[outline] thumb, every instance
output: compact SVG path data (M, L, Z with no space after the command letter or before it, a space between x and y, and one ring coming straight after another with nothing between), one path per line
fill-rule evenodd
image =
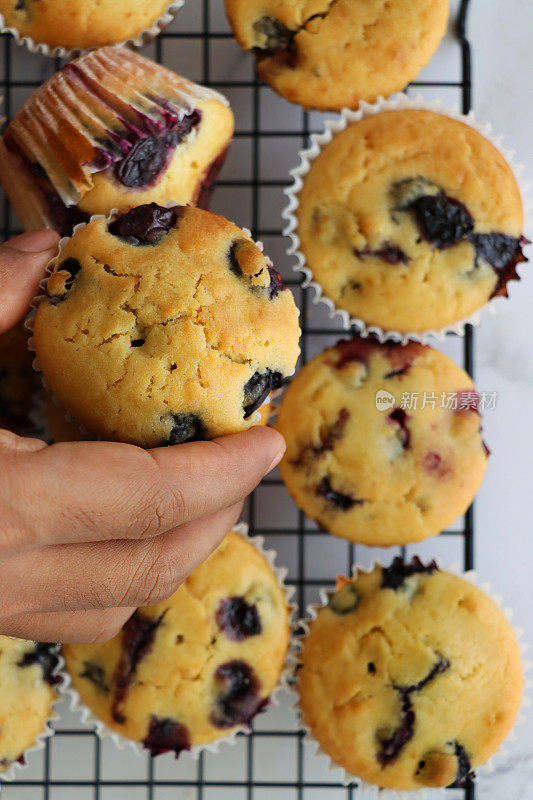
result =
M0 334L10 329L27 313L32 297L36 294L39 282L45 274L45 267L57 250L59 235L52 230L44 229L22 234L0 246Z

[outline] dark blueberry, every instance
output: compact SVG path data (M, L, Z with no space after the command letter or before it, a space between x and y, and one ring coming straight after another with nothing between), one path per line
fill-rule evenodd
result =
M460 202L442 193L434 195L427 195L419 197L412 201L407 208L414 212L418 228L423 238L438 249L445 249L463 240L473 231L474 225L473 219L466 207Z
M141 339L132 340L130 344L131 344L131 347L137 348L142 346L145 342L145 339L139 338Z
M243 242L247 244L248 240L240 239L234 241L231 245L228 254L228 259L231 271L238 277L242 277L243 273L237 255L237 250Z
M416 555L409 563L405 562L401 556L396 556L389 567L383 568L382 577L382 588L398 589L404 583L405 579L415 574L431 574L438 569L436 562L431 560L426 567Z
M215 187L218 176L226 158L228 151L227 147L207 168L203 176L197 192L196 201L197 206L204 209L207 208L212 194Z
M32 649L24 654L21 660L16 665L23 668L37 664L42 670L43 679L52 686L61 683L61 678L54 674L59 662L56 645L47 643L35 643Z
M53 304L56 305L66 298L66 296L73 286L77 276L81 269L81 265L77 259L71 257L67 259L58 266L56 272L67 272L69 276L66 280L64 286L64 290L58 295L50 294L50 291L47 287L47 294L51 299Z
M175 148L191 130L200 124L200 112L194 111L178 122L174 119L170 130L158 135L139 139L124 157L115 165L115 177L124 185L129 188L142 188L155 184L167 165Z
M201 441L205 439L207 432L205 426L199 416L193 413L172 414L172 428L168 439L165 445L175 445L195 441Z
M126 720L119 708L126 697L140 661L151 649L157 629L162 622L165 612L156 618L150 617L137 610L122 628L122 653L113 676L113 683L115 687L115 691L111 710L113 718L117 723L122 723Z
M369 674L376 674L376 667L374 663L373 662L369 662L367 666L367 670Z
M111 234L135 246L157 244L175 225L179 217L179 210L173 208L167 209L155 203L142 205L116 217L109 225L108 229Z
M243 406L245 419L251 416L252 413L261 406L271 391L281 388L283 379L281 372L268 370L264 373L256 372L244 386L244 397Z
M253 23L253 29L266 37L265 45L261 48L273 52L290 49L293 44L295 32L290 30L282 23L278 20L267 16L264 16Z
M150 751L152 756L156 756L167 752L174 752L177 758L181 752L190 750L191 745L189 732L185 726L169 718L162 719L152 715L150 719L148 734L143 741L144 747Z
M234 660L223 664L217 668L214 678L220 692L210 716L211 722L215 727L228 728L240 724L249 724L255 715L267 705L268 699L258 697L260 686L259 681L252 668L242 660Z
M320 443L309 445L303 449L297 459L292 462L295 466L303 466L310 459L318 458L325 453L333 450L337 441L343 438L345 427L350 416L348 409L342 408L337 419L332 425L326 427L320 431Z
M488 234L472 234L469 238L475 249L476 257L476 266L479 259L483 259L497 272L498 278L497 284L492 296L507 295L507 283L511 280L519 280L516 268L519 263L528 261L522 250L522 245L530 242L525 237L517 238L508 235L496 233Z
M464 781L469 777L473 777L470 760L463 746L457 741L448 743L454 748L454 753L457 758L458 766L456 778L455 782L451 786L450 788L460 788L464 785Z
M357 607L359 599L356 589L352 582L346 582L343 586L333 593L329 594L328 605L333 612L339 615L343 615L351 612Z
M16 10L21 10L25 8L25 0L17 0L14 8Z
M216 621L219 629L225 633L227 637L235 641L243 641L249 637L260 634L262 629L260 617L256 606L249 604L242 596L235 596L221 600L218 605L216 612Z
M380 748L376 756L378 763L384 768L395 759L403 748L414 736L415 712L409 692L400 692L400 724L390 735L382 735L378 734L378 739Z
M449 661L440 654L438 659L429 672L422 680L415 684L406 687L394 686L400 697L400 724L389 736L378 736L380 747L376 757L381 766L385 767L395 759L403 747L413 738L416 718L414 707L411 695L419 692L438 675L443 674L450 666Z
M281 275L272 267L268 265L268 269L270 276L270 286L268 287L269 295L269 299L272 300L276 298L280 292L281 292L287 289L283 282Z
M79 673L80 677L85 678L91 682L101 694L109 694L110 689L106 681L106 675L105 670L102 666L90 661L85 661L83 664L83 671Z
M354 249L353 251L357 258L362 259L366 256L375 256L391 265L403 264L405 265L410 262L410 257L398 246L390 242L383 242L378 249L372 250L367 248L363 250Z
M407 421L409 417L403 409L399 407L395 407L387 416L387 419L391 422L399 426L399 438L402 445L403 449L408 449L410 444L410 432L407 426Z
M330 476L324 476L320 482L316 490L317 494L324 496L329 503L337 509L347 511L355 505L362 504L364 501L360 499L356 499L349 495L338 492L332 488Z

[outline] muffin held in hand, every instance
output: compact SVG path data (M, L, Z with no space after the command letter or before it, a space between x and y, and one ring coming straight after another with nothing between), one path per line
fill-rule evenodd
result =
M230 0L226 0L227 14L240 47L255 52L259 76L282 96L305 107L339 110L345 107L356 108L361 101L370 102L404 88L421 71L437 48L445 32L448 18L448 0L358 0Z
M289 387L279 410L277 428L286 439L287 449L279 468L288 490L301 509L334 535L370 546L388 546L417 541L436 534L466 511L483 479L488 455L480 434L479 398L468 375L440 352L414 342L407 344L379 344L378 340L355 337L323 352L302 368Z
M64 646L63 650L74 688L91 711L110 728L128 738L140 742L155 755L169 751L177 753L219 739L238 726L248 725L256 714L264 709L283 671L289 644L289 611L284 594L271 567L250 541L232 531L213 554L191 574L170 599L155 606L138 609L115 638L105 644Z
M28 350L28 336L21 324L0 336L0 428L5 428L19 435L28 435L35 432L35 427L30 418L33 395L38 386L38 379L32 367L33 358Z
M522 696L523 676L519 647L511 626L492 598L465 580L438 569L434 562L424 566L416 557L409 564L396 557L390 567L375 566L370 573L359 572L352 580L340 578L327 606L318 609L317 618L309 623L309 635L304 639L298 681L300 704L306 726L331 759L353 776L387 789L416 790L425 787L443 787L461 783L472 771L488 760L498 749L515 722Z
M35 43L47 45L52 48L59 47L70 49L86 49L114 43L137 37L156 23L165 13L171 4L171 0L120 0L0 0L0 12L3 16L5 25L17 30L21 36L30 37Z
M57 697L53 687L60 681L55 672L59 662L50 645L3 636L0 636L0 773L7 771L14 762L24 763L24 752L34 745L40 734L44 732L46 724L52 715L52 704Z
M63 235L70 235L74 226L95 214L107 214L114 209L126 210L144 203L174 201L202 206L207 203L233 134L234 120L226 99L222 95L191 82L126 48L105 47L68 64L53 76L28 99L7 128L0 146L0 179L16 212L26 229L52 227Z
M83 426L101 437L148 447L175 444L244 431L257 421L254 414L273 389L279 388L284 378L294 371L299 351L298 313L292 296L263 254L245 232L218 215L191 207L164 208L151 203L105 220L96 220L79 230L64 247L48 280L46 294L37 311L34 326L34 342L39 363L52 393Z
M523 216L520 192L512 170L497 149L475 129L446 115L423 110L408 109L379 113L355 123L333 137L313 161L299 195L297 232L306 263L327 297L353 317L388 331L417 332L439 329L466 318L496 295L506 294L508 281L517 278L516 265L525 259L521 251Z

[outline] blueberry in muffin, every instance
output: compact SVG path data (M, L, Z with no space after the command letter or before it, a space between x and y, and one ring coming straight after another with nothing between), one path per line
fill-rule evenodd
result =
M267 706L269 696L278 682L285 662L289 637L289 613L283 591L266 560L251 543L232 531L208 560L194 571L172 597L156 606L139 609L126 624L121 633L108 643L95 645L67 645L63 649L72 681L83 702L111 729L144 745L153 755L172 750L177 756L181 751L219 739L237 727L249 724L255 715Z
M187 204L206 205L233 135L233 115L224 96L196 84L123 47L105 47L68 64L54 75L29 98L6 129L0 148L0 178L14 208L26 229L53 227L63 235L70 235L74 226L94 215L154 202L161 204L171 200Z
M77 232L63 249L47 282L46 296L38 309L34 325L34 340L38 361L52 392L79 423L102 438L146 446L173 445L245 430L258 421L254 412L294 369L298 355L299 326L295 302L266 258L246 233L222 217L191 207L165 208L152 203L106 220L96 220Z
M333 137L311 164L299 196L297 232L305 262L328 299L355 318L388 331L421 332L449 326L469 316L495 296L507 294L508 282L517 279L517 264L526 260L521 247L527 242L522 234L523 214L519 189L511 168L495 147L472 127L441 114L424 110L406 109L379 113L354 123Z
M405 790L457 786L496 752L514 724L521 700L523 677L519 648L512 627L491 598L464 579L438 569L436 563L423 564L418 558L408 563L397 557L389 567L375 566L369 573L358 572L353 579L339 578L326 606L319 609L303 642L298 675L298 689L303 720L323 750L352 776L387 789Z

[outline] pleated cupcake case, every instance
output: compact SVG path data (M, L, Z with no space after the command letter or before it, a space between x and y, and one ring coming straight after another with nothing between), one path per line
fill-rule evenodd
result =
M508 753L506 745L517 739L516 729L526 721L526 711L531 705L530 691L533 683L527 675L531 670L532 663L523 657L529 649L529 645L523 642L523 629L512 624L513 609L503 606L502 596L493 592L489 582L480 582L478 574L475 570L464 571L456 564L442 566L437 562L437 569L463 579L479 589L491 599L511 625L517 641L522 659L524 682L520 707L512 729L495 754L485 763L475 768L476 775L493 773ZM298 716L299 726L305 735L304 741L315 747L313 756L323 764L326 771L340 773L342 782L346 786L353 786L357 791L357 796L369 800L434 800L438 797L444 799L450 793L447 788L421 788L417 790L401 790L385 789L362 780L357 776L350 773L332 759L322 748L307 725L296 693L294 708ZM309 633L310 625L317 617L318 610L327 606L329 600L327 591L322 588L319 593L320 603L307 605L306 615L300 622L295 638L295 649L297 653L297 664L301 663L301 655L304 640ZM374 568L385 566L379 559L375 559L368 570L354 565L352 569L352 575L371 572Z
M55 732L52 726L59 718L56 708L57 703L61 700L62 690L61 684L55 687L56 697L52 704L52 712L50 716L46 721L42 731L37 737L34 744L24 750L22 762L17 761L12 763L6 771L0 773L0 794L2 781L13 782L28 768L28 757L31 753L42 751L46 746L46 740L53 736ZM62 681L65 670L65 663L58 646L54 650L54 654L57 658L58 662L52 673L53 675L59 677Z
M466 318L440 328L422 332L390 330L366 323L363 319L351 316L349 312L336 306L333 300L324 294L321 284L314 276L300 247L298 232L297 210L299 205L299 194L313 162L332 139L352 124L384 112L411 109L433 111L465 124L477 131L493 145L503 156L513 172L519 186L524 214L524 231L531 217L530 184L522 181L523 167L515 163L514 152L505 148L501 137L495 136L491 125L478 123L472 111L467 115L461 114L458 110L445 108L439 100L429 103L420 95L412 99L403 94L397 94L386 100L382 98L372 104L362 102L358 111L345 109L336 117L325 121L324 132L311 134L310 146L299 153L300 164L289 172L293 183L284 191L289 201L281 214L286 223L282 233L291 241L286 253L297 260L292 269L302 278L302 286L313 290L313 303L326 305L331 319L339 317L345 330L354 330L364 337L371 335L376 336L380 342L393 341L405 343L409 340L415 340L426 344L433 338L442 341L448 333L464 337L467 324L478 327L485 311L494 314L499 306L495 302L501 298L494 297Z
M279 706L281 693L289 691L289 683L292 677L296 656L294 634L297 625L296 616L297 607L293 601L294 587L286 584L287 568L276 566L277 553L274 549L265 549L263 536L251 536L248 531L248 525L240 522L232 529L252 544L259 553L263 556L274 573L283 592L289 611L290 639L285 663L277 685L269 696L269 705ZM83 702L72 681L65 666L61 673L63 681L60 690L61 694L69 700L71 710L79 715L83 723L94 730L101 739L111 739L119 749L128 748L141 755L148 752L141 744L125 737L110 728L96 716L92 712ZM202 753L208 752L214 754L218 753L224 744L234 745L239 733L250 734L251 730L244 724L233 729L226 735L206 744L192 746L188 752L196 761Z
M53 47L44 43L36 42L31 36L24 36L15 28L7 25L4 16L0 13L0 33L8 33L12 35L17 45L24 46L31 52L50 57L57 57L67 59L75 58L92 48L68 48L60 46ZM151 42L163 32L173 20L177 12L183 7L185 0L172 0L164 12L149 28L145 29L138 34L125 40L116 42L116 44L139 48Z

